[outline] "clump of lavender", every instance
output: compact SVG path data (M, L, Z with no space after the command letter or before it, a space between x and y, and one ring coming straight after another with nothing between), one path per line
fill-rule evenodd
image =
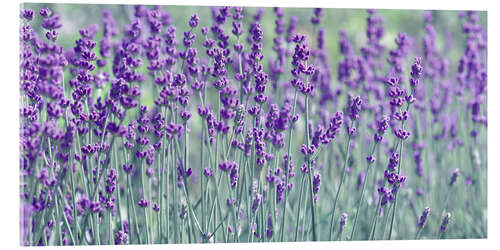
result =
M72 30L60 29L70 23L63 8L48 8L42 4L24 4L31 8L20 11L20 104L21 244L31 246L54 245L76 245L302 241L328 239L391 239L393 231L399 232L395 237L403 239L414 233L416 239L428 232L429 206L418 216L415 208L425 202L444 211L438 239L449 229L450 213L455 211L480 221L485 190L483 178L486 126L487 40L482 13L471 11L459 13L460 27L439 25L448 14L409 15L410 19L420 15L425 25L423 32L398 33L394 48L387 50L381 41L387 40L383 15L373 10L366 11L366 44L360 44L349 35L359 32L348 27L341 31L328 24L336 20L335 10L315 8L306 17L290 15L288 8L273 8L264 16L265 8L220 7L202 8L183 17L166 12L164 6L109 6L105 9L97 8L98 19L90 18L92 24ZM336 69L331 68L331 35L338 32L341 57ZM461 188L460 173L466 176L465 185L474 189L474 194L453 192ZM343 237L348 221L348 214L355 211L350 237ZM485 231L453 228L454 236ZM455 53L462 37L464 55L456 60ZM450 78L448 66L457 62L456 79ZM416 174L404 170L408 160L416 165ZM422 54L408 66L407 59L415 54ZM410 209L402 210L397 204L410 203ZM65 47L69 37L75 37L73 46ZM464 36L450 38L460 28ZM457 167L450 175L443 166ZM437 46L437 37L443 37L444 46ZM347 212L338 216L337 207ZM413 147L403 147L410 139ZM376 208L374 216L366 212ZM434 192L445 187L447 192ZM409 112L414 106L419 112ZM330 180L339 175L338 182Z

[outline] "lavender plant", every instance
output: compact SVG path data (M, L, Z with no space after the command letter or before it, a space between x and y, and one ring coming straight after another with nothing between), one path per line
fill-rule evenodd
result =
M27 246L310 241L453 238L486 238L487 38L483 12L461 11L456 22L449 22L450 12L407 11L417 24L408 29L386 28L384 16L393 12L351 10L343 30L329 24L338 19L339 10L274 8L149 6L93 6L102 12L84 25L72 20L65 8L72 5L44 4L23 4L20 15L20 161L21 245ZM350 21L366 22L365 38L349 27ZM441 214L430 214L430 207L443 210ZM85 4L75 10L86 10ZM415 209L424 207L422 214Z

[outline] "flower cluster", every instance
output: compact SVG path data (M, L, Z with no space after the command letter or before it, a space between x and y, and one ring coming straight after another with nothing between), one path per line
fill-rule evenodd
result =
M292 86L297 90L306 95L310 95L314 89L314 85L310 85L308 79L315 71L314 65L308 65L308 61L310 56L310 50L306 43L305 44L306 35L296 34L292 41L296 43L294 53L292 57L292 64L293 68L291 71L292 76L294 77L291 82ZM306 77L306 81L304 84L303 78Z

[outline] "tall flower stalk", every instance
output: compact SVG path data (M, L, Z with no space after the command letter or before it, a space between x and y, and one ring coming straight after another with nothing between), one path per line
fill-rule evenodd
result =
M345 126L347 133L347 142L345 152L342 174L339 185L336 192L335 197L333 201L333 208L331 214L330 225L331 225L329 233L329 239L332 240L334 224L333 222L338 199L340 194L343 182L347 173L347 165L349 158L350 151L351 145L351 138L357 135L356 123L359 118L359 114L361 110L361 106L362 102L360 96L351 96L348 103L347 108L348 112L347 112L349 120L345 122Z

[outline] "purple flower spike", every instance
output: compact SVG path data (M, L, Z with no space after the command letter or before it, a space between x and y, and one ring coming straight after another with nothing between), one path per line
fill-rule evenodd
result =
M348 217L348 214L347 213L343 213L340 218L340 223L339 221L340 226L339 231L342 232L344 231Z
M446 231L451 218L451 213L446 213L443 219L440 227L440 231L442 232Z
M254 213L257 212L258 209L261 203L262 199L262 195L258 193L255 193L252 205L252 210Z
M426 207L423 212L421 216L420 217L419 216L418 227L422 228L426 224L428 216L430 212L430 208L428 207Z
M460 177L460 171L457 167L453 172L450 179L449 185L450 187L454 185L456 182L459 175Z

